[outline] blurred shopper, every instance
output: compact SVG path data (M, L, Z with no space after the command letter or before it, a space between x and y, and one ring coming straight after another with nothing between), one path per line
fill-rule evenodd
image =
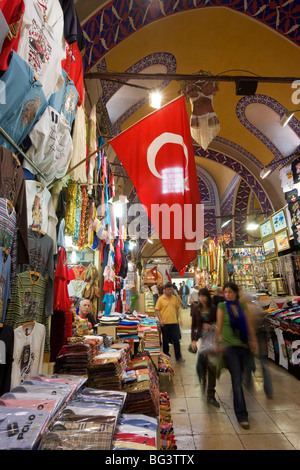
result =
M188 299L189 292L189 288L185 283L185 281L183 281L180 289L179 294L182 300L183 308L186 309L188 305L187 303Z
M214 341L214 337L213 326L216 321L216 306L213 304L210 292L207 288L201 288L198 293L198 303L193 302L191 307L192 311L191 340L191 347L195 352L197 349L197 343L199 339L212 334L212 340L211 351L204 352L199 351L198 354L196 367L199 379L202 384L203 391L205 392L206 384L207 381L207 402L216 407L221 407L215 397L216 375L216 363L210 355L213 355Z
M218 303L223 302L225 301L223 289L219 286L214 289L213 298L212 297L213 302L217 307Z
M216 342L216 352L223 352L231 377L233 393L234 410L237 420L242 428L246 429L250 428L242 384L243 373L247 373L249 369L251 351L256 354L258 348L258 344L249 316L246 305L239 301L239 288L234 282L228 282L224 287L224 292L225 302L218 303L217 312L217 325L215 338Z
M174 293L172 283L168 282L165 286L163 295L160 296L157 301L155 307L156 313L160 323L163 341L163 353L169 355L169 345L170 343L174 345L174 350L176 361L185 362L181 354L181 350L180 343L181 335L179 323L180 319L179 313L180 305L179 298Z
M255 301L254 297L248 294L241 294L241 302L243 302L247 305L247 309L249 313L249 318L252 326L255 332L258 343L258 357L262 372L263 377L264 391L268 399L269 398L273 398L273 389L272 382L268 368L267 362L268 360L268 355L267 334L263 309L259 302ZM252 387L252 379L251 368L250 368L248 377L247 382L248 386Z
M188 299L188 303L190 306L190 314L192 317L192 309L193 305L198 305L199 301L199 285L195 283L194 287L191 288L190 291Z
M151 291L153 295L153 299L154 305L154 307L158 299L158 288L156 283L155 282L151 288Z

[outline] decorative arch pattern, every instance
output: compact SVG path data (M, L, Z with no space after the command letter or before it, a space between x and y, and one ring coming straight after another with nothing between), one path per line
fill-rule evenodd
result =
M205 8L219 7L228 8L245 15L271 28L295 44L300 46L300 11L297 1L290 1L282 2L259 0L254 1L240 0L174 0L143 2L136 3L129 0L112 0L96 12L83 26L86 42L86 49L83 62L85 72L89 71L105 54L135 32L160 19L187 11Z
M209 149L205 150L198 146L194 146L195 154L197 156L211 159L230 168L236 172L241 178L245 180L247 184L251 187L259 202L263 211L264 212L273 211L273 208L271 202L260 183L246 167L232 157L219 152L215 151Z
M248 120L245 114L245 110L248 105L255 103L259 103L269 107L275 111L278 115L282 115L283 113L287 111L282 105L272 98L266 95L257 94L243 97L237 104L236 111L237 116L243 126L247 129L263 142L269 150L273 153L274 157L273 161L274 163L278 160L283 158L283 156L276 146L256 127ZM300 122L293 118L289 124L296 134L300 137ZM274 165L273 171L276 167Z
M249 201L251 190L250 186L244 181L246 180L241 179L237 188L236 193L235 206L234 208L235 214L247 214L248 212ZM238 217L234 218L235 240L247 240L248 236L245 231L244 226L247 220L247 215L242 217Z

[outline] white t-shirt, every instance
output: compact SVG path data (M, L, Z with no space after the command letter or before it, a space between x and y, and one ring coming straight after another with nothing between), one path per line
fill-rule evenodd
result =
M53 239L54 247L54 254L57 254L57 242L56 227L58 220L54 208L50 191L34 180L25 180L26 188L27 217L28 227L33 224L40 227L40 229Z
M42 373L43 358L44 352L46 329L44 325L34 322L34 325L24 329L22 325L14 330L14 348L11 381L11 390L24 382L24 381Z
M63 12L59 0L24 0L25 8L22 24L17 52L30 66L34 72L37 79L42 83L44 92L47 99L49 99L50 95L62 88L64 81L62 73L61 61L65 59L64 21L63 16ZM46 22L44 19L43 14L45 14Z
M55 179L61 178L66 175L72 154L72 141L70 125L63 114L59 113L50 106L48 106L33 128L29 135L32 144L26 154L30 161L34 163L40 171L44 173L44 178L39 177L42 182L48 185ZM36 170L28 162L24 160L23 167L35 174Z

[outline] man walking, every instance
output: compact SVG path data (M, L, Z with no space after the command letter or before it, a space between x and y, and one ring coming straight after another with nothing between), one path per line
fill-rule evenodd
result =
M163 353L169 355L169 344L173 342L176 361L185 362L186 361L182 358L180 344L181 335L179 323L179 315L180 303L178 298L174 295L172 283L168 282L165 286L163 295L158 298L155 307L156 313L160 323L163 341Z

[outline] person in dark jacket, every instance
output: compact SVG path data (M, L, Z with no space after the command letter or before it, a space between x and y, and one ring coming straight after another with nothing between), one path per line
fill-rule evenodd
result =
M213 302L211 297L210 292L207 288L201 288L199 291L199 301L197 305L193 303L192 307L191 343L191 347L195 352L197 349L197 343L200 338L204 336L204 332L211 330L216 320L216 307ZM206 385L206 376L208 381L207 392L207 402L216 407L221 407L215 397L216 375L216 367L209 359L209 354L198 352L197 364L196 367L199 379L202 383L203 391L205 391Z

